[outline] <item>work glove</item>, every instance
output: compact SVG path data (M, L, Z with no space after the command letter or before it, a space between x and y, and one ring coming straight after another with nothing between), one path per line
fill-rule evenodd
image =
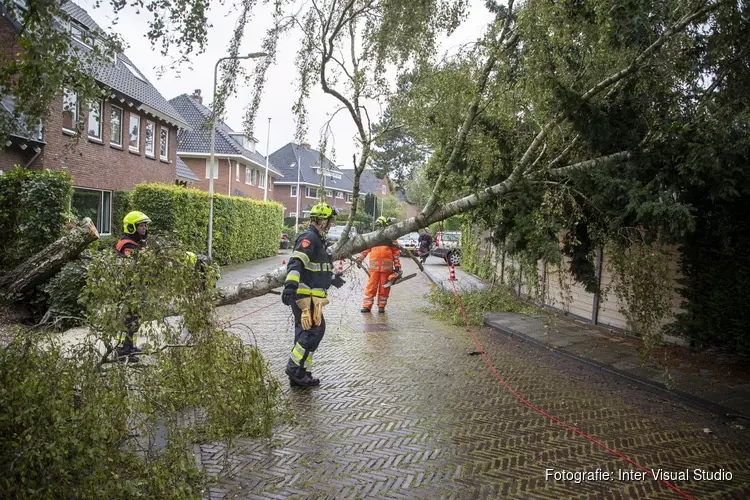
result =
M296 300L296 303L301 310L301 318L300 322L301 324L302 330L309 330L313 327L311 312L310 308L311 304L311 297L304 297L304 298Z
M363 262L364 258L365 257L361 254L357 254L354 260L355 260L356 264L360 264Z
M344 285L347 282L343 279L341 274L334 274L334 276L331 282L331 285L337 288L339 288Z
M296 298L296 289L289 287L285 287L282 293L281 297L283 305L291 306L294 302Z
M320 326L322 323L322 313L323 307L329 303L328 298L312 297L313 307L313 313L312 318L314 326Z

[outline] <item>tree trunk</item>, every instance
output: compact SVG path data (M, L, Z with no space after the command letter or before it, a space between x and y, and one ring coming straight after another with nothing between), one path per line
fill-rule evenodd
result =
M59 239L25 261L19 266L0 277L0 289L6 292L15 293L23 293L29 291L55 274L69 261L74 258L92 242L99 238L98 232L90 219L86 218L74 228L65 234Z

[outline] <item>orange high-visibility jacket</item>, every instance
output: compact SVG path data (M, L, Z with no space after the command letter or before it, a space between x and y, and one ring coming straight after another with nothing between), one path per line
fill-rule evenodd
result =
M397 243L395 241L392 246L388 245L378 246L365 250L361 254L364 259L369 253L369 267L370 271L379 272L390 272L396 267L400 267L400 250Z

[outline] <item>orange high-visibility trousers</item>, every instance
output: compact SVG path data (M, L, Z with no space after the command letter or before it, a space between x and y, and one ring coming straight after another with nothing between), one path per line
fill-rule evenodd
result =
M377 308L385 308L387 303L390 291L390 287L385 289L383 286L392 272L391 270L383 272L371 271L364 293L363 304L363 308L371 309L375 301L375 297L377 296Z

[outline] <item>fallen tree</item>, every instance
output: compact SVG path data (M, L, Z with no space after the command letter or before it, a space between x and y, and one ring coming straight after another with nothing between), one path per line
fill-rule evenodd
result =
M0 277L0 290L12 294L24 294L53 276L68 262L77 256L94 241L99 238L99 233L90 218L85 218L77 225L66 233L60 238L13 269Z

